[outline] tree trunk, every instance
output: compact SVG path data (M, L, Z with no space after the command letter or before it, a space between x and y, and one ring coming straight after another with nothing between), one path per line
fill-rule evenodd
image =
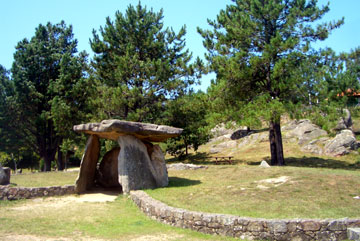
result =
M58 171L60 171L64 170L63 154L61 151L60 147L59 145L57 152L58 156L57 154L57 165Z
M186 152L186 156L188 156L188 145L187 140L185 137L184 139L185 148Z
M280 120L278 121L270 121L269 130L270 151L271 153L271 165L276 165L281 166L285 165L284 157L283 152L282 138L281 133Z
M48 150L43 157L44 161L44 170L42 170L46 172L51 171L51 164L52 162L55 158L56 150L55 148L55 151L51 150Z

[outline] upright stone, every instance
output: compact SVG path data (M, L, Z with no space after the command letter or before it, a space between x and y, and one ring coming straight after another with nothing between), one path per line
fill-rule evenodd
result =
M118 180L118 158L120 150L120 147L115 147L104 155L99 167L99 175L97 179L97 180L101 186L110 188L113 187L121 187Z
M5 167L4 169L0 163L0 185L6 185L10 183L10 178L11 172L10 168Z
M166 165L165 160L165 156L161 149L159 145L154 145L153 148L153 150L151 154L151 159L154 170L156 174L154 176L156 180L157 186L158 187L163 187L168 186L168 174Z
M119 182L122 187L124 193L128 193L132 190L147 189L158 187L156 181L154 177L155 171L153 167L149 156L145 144L137 138L133 136L127 135L118 137L118 142L121 148L118 159L118 166Z
M96 167L99 158L100 150L100 146L99 137L95 135L91 135L88 140L85 148L85 152L82 158L78 177L76 181L75 188L76 193L80 193L84 192L94 186Z

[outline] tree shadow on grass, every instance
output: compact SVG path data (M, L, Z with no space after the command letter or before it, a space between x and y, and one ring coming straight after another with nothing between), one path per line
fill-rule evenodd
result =
M169 183L168 187L181 187L192 186L201 184L201 181L197 180L193 180L184 178L174 177L169 177Z
M344 161L337 160L328 158L312 157L287 157L289 158L285 158L285 165L288 166L298 167L319 168L341 169L350 170L359 170L360 168L360 163L359 161L353 164L348 163ZM248 165L260 165L260 162L250 162L252 163L248 163ZM270 160L265 160L269 163L270 163Z
M359 170L360 168L360 163L359 161L353 164L348 163L344 161L337 160L328 158L312 157L305 157L301 158L293 157L288 157L290 158L285 158L285 162L287 166L301 167L322 168L340 169L351 170Z

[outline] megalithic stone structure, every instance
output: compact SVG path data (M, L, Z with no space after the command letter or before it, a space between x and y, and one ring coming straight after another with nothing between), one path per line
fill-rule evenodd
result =
M119 186L125 194L131 190L146 189L150 188L163 187L168 185L168 178L164 155L159 146L152 143L162 142L169 138L178 136L182 133L182 129L168 126L118 120L104 120L99 123L91 123L76 125L72 128L77 132L82 132L90 135L81 163L79 175L76 181L75 189L79 194L90 189L96 184L106 187L114 187ZM100 150L99 138L111 139L118 142L120 148L115 148L104 155L104 157L100 164L100 168L97 168Z

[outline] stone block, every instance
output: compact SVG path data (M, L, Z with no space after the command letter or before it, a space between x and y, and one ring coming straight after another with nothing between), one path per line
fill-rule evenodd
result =
M360 239L360 228L348 228L347 231L347 235L349 240L355 240L359 241Z
M319 231L321 227L320 223L316 221L308 220L310 221L303 221L301 224L302 229L305 231Z

